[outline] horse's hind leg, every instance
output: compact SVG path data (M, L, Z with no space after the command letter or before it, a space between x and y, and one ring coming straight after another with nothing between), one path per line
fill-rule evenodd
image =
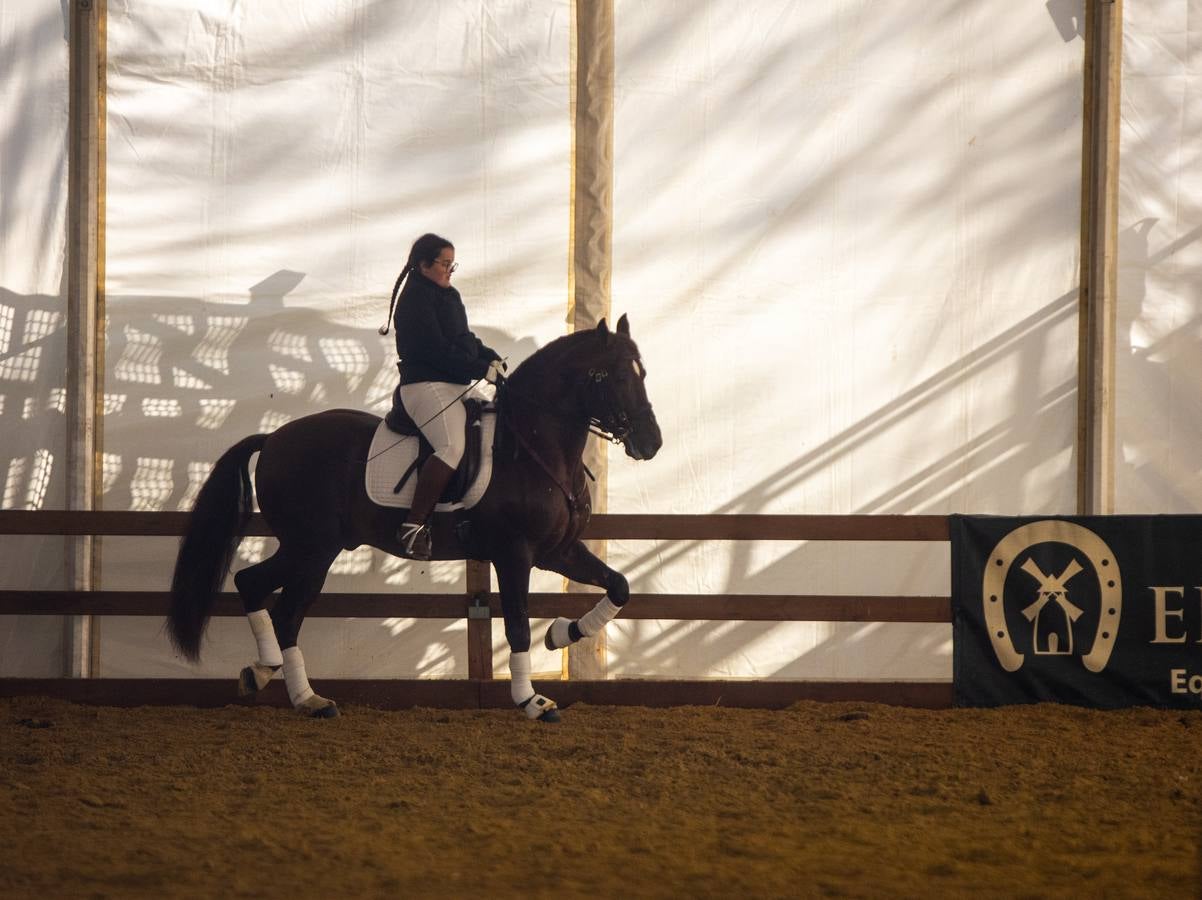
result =
M297 711L313 717L328 718L338 716L338 709L334 702L316 694L309 683L302 654L297 645L297 637L306 612L322 589L330 566L338 555L336 551L321 553L294 554L295 567L287 576L280 599L275 608L273 617L282 652L283 671L290 701Z
M625 576L608 566L588 550L583 542L577 541L554 559L539 563L540 567L561 574L574 581L604 588L607 592L588 613L575 621L560 617L553 622L544 639L544 644L548 650L562 649L584 637L592 637L605 628L629 599L629 587Z
M263 609L268 598L285 583L287 567L282 548L278 548L270 557L237 572L233 578L242 600L246 613Z
M271 557L236 573L234 579L258 648L258 658L240 672L238 693L242 696L253 695L264 688L283 665L283 657L272 618L265 606L267 599L284 584L287 564L281 551L277 550Z

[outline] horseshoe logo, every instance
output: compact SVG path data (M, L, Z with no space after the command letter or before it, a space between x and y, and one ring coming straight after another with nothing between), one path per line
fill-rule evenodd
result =
M1008 672L1018 671L1025 657L1017 651L1007 627L1004 609L1004 584L1010 569L1020 554L1038 543L1065 543L1084 554L1092 566L1100 590L1101 607L1097 629L1090 652L1081 658L1089 672L1101 672L1107 664L1114 646L1121 614L1122 587L1118 564L1108 545L1097 534L1078 524L1059 520L1049 520L1027 524L1012 531L997 544L987 559L982 598L984 617L994 651L1002 667ZM1023 616L1034 622L1046 604L1054 602L1059 605L1070 622L1074 622L1083 612L1068 599L1068 582L1083 570L1074 558L1060 574L1045 574L1029 559L1020 567L1038 583L1038 594L1034 602L1023 610ZM1068 649L1061 654L1071 653L1071 630Z

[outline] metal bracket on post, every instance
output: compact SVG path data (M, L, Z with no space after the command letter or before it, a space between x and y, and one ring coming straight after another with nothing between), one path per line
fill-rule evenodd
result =
M472 598L472 603L468 606L467 613L468 620L476 619L477 620L482 619L486 620L491 618L491 610L488 601L488 594L484 592L476 593Z

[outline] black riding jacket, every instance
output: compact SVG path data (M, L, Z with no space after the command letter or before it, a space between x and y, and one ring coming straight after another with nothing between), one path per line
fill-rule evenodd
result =
M496 352L482 343L469 329L465 310L459 293L454 287L442 288L415 270L410 273L398 301L393 319L402 385L431 381L465 384L484 376L491 361L500 358Z

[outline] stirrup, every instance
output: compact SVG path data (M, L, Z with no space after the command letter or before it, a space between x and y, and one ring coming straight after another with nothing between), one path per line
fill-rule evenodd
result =
M411 559L425 561L431 560L432 551L430 529L426 523L403 523L397 533L397 538L401 545L401 556Z

